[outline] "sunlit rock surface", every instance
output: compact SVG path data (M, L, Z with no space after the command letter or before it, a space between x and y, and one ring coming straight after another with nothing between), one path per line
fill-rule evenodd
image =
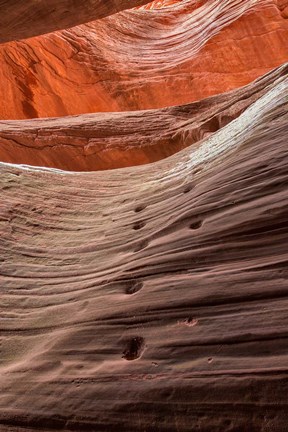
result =
M286 432L288 421L287 397L288 253L288 159L287 146L288 124L287 1L165 1L130 2L143 7L115 14L86 25L24 41L15 41L1 46L2 119L0 130L0 432ZM58 17L63 5L77 7L77 2L59 1ZM22 16L23 32L31 20L28 12ZM50 7L54 1L38 1L34 7ZM33 32L46 33L39 20ZM80 19L71 8L69 22ZM42 22L51 25L51 11ZM114 1L106 14L115 12ZM57 117L37 119L32 117L53 115Z
M160 160L173 154L188 146L196 147L205 138L216 132L239 116L242 112L270 89L278 78L287 75L287 67L283 66L271 72L245 87L228 93L216 96L186 105L162 109L133 112L80 115L73 117L67 117L22 121L0 121L0 159L5 162L43 166L75 171L89 171L100 170L145 164Z
M0 119L19 119L52 116L59 116L106 111L125 111L157 108L188 103L242 86L288 60L288 22L283 16L283 5L278 7L274 0L211 0L203 2L188 0L160 9L135 9L119 13L83 26L27 40L14 42L0 46L0 97L6 101L0 107Z

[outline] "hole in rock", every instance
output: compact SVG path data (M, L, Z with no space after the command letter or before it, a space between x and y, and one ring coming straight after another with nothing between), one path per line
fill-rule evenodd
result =
M186 194L190 192L193 188L193 185L188 185L183 189L183 193Z
M194 171L193 169L193 174L195 175L201 172L203 168L201 167L197 167L197 169L196 167Z
M146 225L145 222L141 221L136 222L133 226L134 231L135 230L139 230L141 229Z
M134 213L138 213L142 211L146 208L146 205L140 205L136 207L134 211L136 212Z
M135 360L139 358L142 354L144 350L145 346L145 341L143 337L135 336L137 337L132 337L127 343L126 349L124 350L122 358L123 358L129 361Z
M186 326L190 326L192 327L198 324L198 320L192 317L188 317L184 322L184 324L188 325Z
M197 325L198 323L198 319L191 317L189 317L183 320L178 320L177 323L178 325L183 326L193 327Z
M168 389L163 389L163 391L161 393L161 397L165 400L170 400L174 395L175 394L175 390L171 388L166 388Z
M128 283L125 290L126 294L131 295L136 293L142 289L143 287L143 282L139 281L132 281Z
M223 425L227 427L231 426L232 422L231 420L227 419L226 419L223 421Z
M200 228L201 228L201 227L203 223L203 221L196 221L192 223L189 226L190 229L192 230L196 230Z

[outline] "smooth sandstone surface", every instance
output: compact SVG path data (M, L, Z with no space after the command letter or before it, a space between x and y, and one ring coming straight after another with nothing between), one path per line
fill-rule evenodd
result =
M288 22L283 13L286 2L279 4L274 0L214 0L202 1L186 0L160 9L135 9L115 14L89 24L23 41L18 41L0 46L0 98L6 101L0 107L0 119L25 119L37 117L53 117L96 112L126 111L158 108L189 103L245 85L272 69L281 65L288 59Z
M245 87L225 94L216 96L190 104L162 109L133 112L94 114L48 119L38 119L23 121L0 121L0 160L5 162L49 167L74 171L90 171L101 170L146 164L160 160L177 152L188 146L196 146L204 138L214 133L235 119L248 107L267 91L277 78L287 75L287 66L283 66L271 72Z
M163 160L148 165L89 173L79 173L0 164L2 200L0 222L1 272L1 315L0 418L1 432L71 431L186 432L193 430L214 432L233 431L285 431L287 424L287 311L287 241L288 205L287 182L288 82L286 66L242 114L213 134L203 139L198 147L189 147Z

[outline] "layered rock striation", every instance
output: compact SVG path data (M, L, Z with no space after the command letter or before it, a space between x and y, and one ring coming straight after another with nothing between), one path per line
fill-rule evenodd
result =
M278 6L274 0L220 0L198 1L187 0L159 9L141 9L125 11L85 25L32 39L5 44L0 47L0 97L6 99L0 108L0 119L24 119L38 117L53 117L86 113L151 109L189 103L242 86L288 60L288 22L283 16L284 4Z
M148 0L85 0L85 2L75 0L2 0L0 4L0 43L3 43L20 39L24 39L74 26L105 17L117 12L148 3Z
M287 145L287 69L238 117L212 135L203 139L198 147L189 147L164 160L143 166L89 173L76 173L28 167L1 165L1 267L1 379L0 422L2 431L81 431L86 430L109 431L199 431L247 430L252 431L265 430L284 431L287 423L287 246Z
M5 162L49 167L73 171L91 171L100 170L145 164L157 161L167 157L179 151L188 146L198 146L202 140L214 133L236 118L274 85L275 80L287 75L287 66L285 65L271 72L245 87L220 95L189 104L162 109L132 112L81 115L73 117L69 117L23 121L0 121L0 159Z
M78 2L19 2L9 4L2 18L2 39L26 37L35 5L35 28L29 30L40 35L53 27L62 31L0 46L2 99L0 136L0 432L191 432L286 432L288 422L287 407L288 228L288 157L287 153L288 107L287 1L196 0L140 2L86 2L80 11ZM66 26L102 16L107 17L65 31ZM100 5L93 16L88 17L89 5ZM19 21L19 10L13 4L28 8ZM115 8L138 7L112 15ZM61 14L69 6L66 22Z

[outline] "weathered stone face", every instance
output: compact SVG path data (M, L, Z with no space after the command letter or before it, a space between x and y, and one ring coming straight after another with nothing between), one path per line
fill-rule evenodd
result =
M20 39L26 39L35 36L71 27L94 20L102 18L123 10L146 4L148 0L87 0L83 1L77 0L2 0L0 6L1 10L0 21L0 43L3 43Z
M0 410L0 432L102 432L286 432L287 416L288 218L288 161L287 146L288 124L287 1L238 0L131 1L54 1L22 2L10 2L0 18L1 40L16 39L0 46L0 113ZM79 24L91 19L100 19L66 30L68 23ZM30 31L40 36L19 41ZM51 26L62 31L44 35ZM97 3L98 9L88 8Z
M228 0L211 0L205 3L192 1L178 2L172 7L148 10L130 10L68 30L0 46L0 97L6 101L0 107L0 119L25 119L37 117L54 117L87 113L152 109L185 104L241 87L286 61L288 57L288 24L273 0Z
M238 117L259 98L263 95L274 81L287 72L286 68L280 68L245 87L229 93L185 105L163 109L135 112L82 115L68 118L40 119L25 121L7 121L0 123L1 157L2 161L16 163L21 163L75 171L87 171L104 170L146 164L166 158L187 147L196 148L207 138L216 133Z
M179 108L181 113L185 110L185 117L192 125L182 125L176 108L168 108L185 104L240 87L278 66L288 59L288 44L284 43L288 35L288 21L282 18L286 3L269 0L225 1L211 0L207 2L200 1L168 2L155 2L71 29L25 40L13 42L0 46L0 97L6 102L0 106L0 116L4 119L28 119L38 117L55 117L77 114L86 115L69 120L63 119L15 123L0 122L1 145L0 150L0 160L7 162L31 164L80 171L115 168L150 163L168 156L191 144L195 144L205 134L213 133L240 113L241 108L224 116L224 120L202 119L200 125L196 124L195 109L199 109L200 104ZM98 111L123 111L123 114L95 115ZM162 107L169 107L163 111L134 112L145 109L158 109Z

